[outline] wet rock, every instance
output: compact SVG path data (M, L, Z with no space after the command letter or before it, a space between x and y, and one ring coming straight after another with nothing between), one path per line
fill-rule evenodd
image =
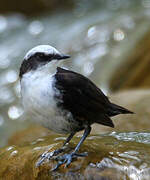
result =
M90 179L97 180L120 180L122 176L122 173L121 172L116 170L115 168L105 168L102 170L98 169L100 168L94 167L93 168L89 166L90 167L87 167L84 173L85 176L87 180L92 180Z
M33 141L39 138L41 138L48 135L53 134L55 134L51 131L50 131L47 129L41 126L35 125L31 125L31 126L23 130L18 131L16 132L9 138L8 143L9 145L16 144L14 145L24 144L28 142L28 143Z
M149 180L150 176L150 133L112 133L104 135L89 136L81 147L80 152L88 152L88 156L83 158L79 158L71 164L68 168L64 168L62 165L59 170L52 172L51 169L58 163L54 160L46 161L38 168L34 167L40 155L47 150L51 151L61 146L63 141L64 141L65 137L53 135L38 139L29 143L22 145L17 145L5 147L0 149L0 179L20 179L37 180L58 179L73 180L77 179L110 180L138 180L136 179L145 180ZM73 139L66 149L69 153L75 147L80 138L81 137L74 137Z
M110 82L110 87L113 91L126 89L137 88L149 88L150 86L150 73L149 69L150 49L150 32L148 31L141 37L135 45L135 46L131 48L132 49L128 52L128 56L125 56L126 60L119 64L116 71L116 69L115 69L111 79Z
M117 103L128 108L134 112L136 113L132 115L120 115L113 118L116 126L115 131L149 131L150 123L150 90L146 90L142 89L144 90L137 90L125 91L118 93L117 93L112 96L112 100Z
M150 90L146 90L142 89L144 90L131 90L119 92L110 96L111 101L112 101L117 104L122 105L122 106L127 108L135 113L136 114L123 115L119 115L112 118L115 125L115 128L113 129L111 128L98 125L94 125L93 132L96 133L112 131L118 131L116 132L122 131L120 132L129 131L149 131L150 123Z

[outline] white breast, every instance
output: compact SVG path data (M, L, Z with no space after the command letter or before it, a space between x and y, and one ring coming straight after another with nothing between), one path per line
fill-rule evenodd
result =
M44 73L41 71L35 72L34 70L23 75L21 82L21 87L22 101L25 111L33 121L39 123L48 128L58 133L70 133L72 128L72 126L68 120L68 118L73 120L71 113L67 112L63 112L59 109L57 108L56 101L54 98L55 93L60 93L54 87L55 80L54 75L50 75L49 73Z

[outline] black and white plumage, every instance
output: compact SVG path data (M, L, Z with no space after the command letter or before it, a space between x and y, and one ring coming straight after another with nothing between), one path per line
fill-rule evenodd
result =
M87 78L82 75L75 72L58 67L58 62L62 59L70 58L68 55L61 54L61 53L51 46L47 45L40 45L30 50L26 55L20 69L21 89L22 101L25 111L29 114L31 119L36 122L41 124L46 127L58 133L66 134L70 134L66 141L64 145L69 142L75 133L81 130L85 130L84 134L79 143L75 149L71 154L63 155L56 168L58 168L61 164L66 163L66 166L70 164L73 158L77 156L81 156L84 154L78 154L77 152L80 146L83 142L90 132L92 123L97 123L108 126L115 127L110 117L120 114L132 113L132 112L120 106L113 104L109 100L97 86ZM50 159L53 155L55 156L62 152L62 149L60 149L50 153L43 154L41 159L36 165L40 165L46 157Z

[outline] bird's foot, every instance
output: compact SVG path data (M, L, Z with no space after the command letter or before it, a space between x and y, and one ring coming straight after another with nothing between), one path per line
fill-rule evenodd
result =
M88 155L87 152L83 153L77 153L73 152L69 154L65 154L61 156L58 156L54 159L58 161L57 165L55 166L56 167L51 170L54 171L58 169L62 164L65 164L65 168L69 166L73 160L77 158L78 157L84 157Z
M63 152L63 150L65 149L61 148L59 149L58 149L54 151L50 152L46 152L42 154L40 158L36 164L36 167L39 167L47 158L48 160L52 159L53 156L56 156L62 152Z

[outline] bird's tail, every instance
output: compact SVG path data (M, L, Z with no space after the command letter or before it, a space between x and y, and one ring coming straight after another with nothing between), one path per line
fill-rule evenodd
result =
M112 117L113 116L120 114L133 114L133 112L128 110L128 109L125 108L115 104L111 103L110 106L109 110L108 111L108 116Z

